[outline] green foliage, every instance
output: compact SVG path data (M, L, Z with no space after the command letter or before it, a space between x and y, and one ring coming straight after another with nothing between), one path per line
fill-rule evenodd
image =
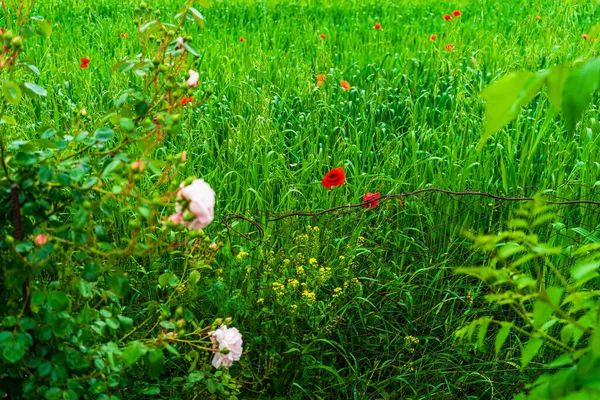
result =
M546 84L548 97L555 108L563 112L567 127L570 132L574 131L577 123L581 118L584 112L588 107L593 95L600 86L600 61L596 58L583 62L560 64L536 73L525 71L514 72L502 77L491 84L482 92L482 96L487 103L486 112L486 128L479 145L481 149L489 137L515 119L524 107L539 93L541 88Z
M487 285L490 293L485 297L492 305L493 315L472 321L457 331L457 337L470 340L475 331L479 332L478 347L482 348L489 331L488 325L492 324L501 328L494 333L496 354L502 355L505 344L511 336L521 344L521 369L526 370L536 359L548 372L542 374L517 398L528 399L559 399L594 398L597 394L597 367L600 363L600 333L597 311L600 304L600 298L597 290L600 262L600 245L593 243L569 250L576 261L571 267L560 262L567 253L565 248L552 246L540 238L541 229L556 219L551 210L539 200L523 208L516 217L507 223L507 229L492 235L469 235L475 248L488 254L490 258L483 265L457 268L456 273L474 276Z

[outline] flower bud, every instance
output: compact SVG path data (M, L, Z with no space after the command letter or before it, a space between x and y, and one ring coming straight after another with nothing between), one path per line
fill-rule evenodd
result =
M144 163L140 160L137 160L131 164L131 168L134 173L142 173L145 167Z
M42 246L46 244L47 242L47 238L45 234L40 234L35 237L34 242L36 246Z
M142 1L139 6L141 10L146 10L147 8L148 7L146 2Z
M15 240L13 236L9 235L6 235L5 238L6 243L11 244L11 245L14 244Z
M11 41L11 47L17 50L21 49L23 45L23 40L21 36L15 36Z

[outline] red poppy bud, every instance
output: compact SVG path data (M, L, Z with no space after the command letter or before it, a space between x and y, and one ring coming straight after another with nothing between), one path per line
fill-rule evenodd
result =
M380 30L382 28L381 24L377 23L376 24L375 22L374 27L376 30Z
M437 39L437 35L436 34L432 34L430 37L430 41L435 41Z
M339 167L333 169L326 174L322 180L322 183L325 188L330 189L335 186L341 186L345 181L345 173L343 167Z
M323 39L327 38L326 37L326 35L324 34L320 34L320 38Z
M453 49L453 45L451 44L447 44L443 47L448 51L452 51Z
M452 20L452 16L448 14L444 14L446 15L443 15L443 19L447 21L448 21Z
M244 37L240 37L239 41L241 42L245 42L245 38Z
M373 208L377 206L379 202L380 195L380 191L376 193L368 193L363 196L363 206L366 208Z

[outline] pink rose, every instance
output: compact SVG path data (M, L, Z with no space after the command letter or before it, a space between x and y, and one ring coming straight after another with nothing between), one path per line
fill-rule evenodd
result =
M42 246L46 244L47 242L47 236L44 234L39 234L34 238L34 242L36 246Z
M201 179L196 179L190 185L181 187L178 194L176 208L176 212L183 215L183 225L192 230L197 229L201 229L207 226L213 221L214 217L215 193L207 182ZM189 202L185 211L183 210L182 199L184 203ZM190 213L196 218L189 219Z
M199 77L199 73L193 70L189 70L189 74L190 76L188 80L187 81L188 87L191 88L196 87L198 84Z
M221 325L216 331L209 332L215 353L212 364L215 368L219 368L222 364L225 367L230 367L234 361L238 361L240 358L243 350L242 345L242 336L237 328L229 328L225 325Z

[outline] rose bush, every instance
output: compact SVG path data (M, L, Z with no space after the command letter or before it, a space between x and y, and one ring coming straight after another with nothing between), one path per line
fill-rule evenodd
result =
M133 70L136 81L114 99L114 106L101 120L88 121L83 110L63 132L46 127L39 130L36 138L13 137L7 126L19 124L18 107L27 95L33 103L50 95L46 89L30 80L37 69L19 59L33 35L49 36L53 25L39 17L28 14L35 0L19 0L18 12L5 15L14 28L1 35L6 50L0 57L3 96L0 108L0 265L0 397L60 399L94 398L101 399L141 398L152 395L206 398L219 396L234 399L241 386L226 370L215 371L210 364L213 339L219 343L219 366L227 367L242 357L241 335L236 328L218 328L224 321L195 304L203 304L204 269L213 262L220 248L219 239L203 231L214 219L215 193L204 180L181 176L188 155L184 152L159 159L155 150L171 135L181 132L184 109L180 97L191 99L198 85L198 73L189 68L198 54L190 40L175 41L188 22L203 24L193 0L188 0L176 18L177 24L159 22L158 13L142 2L138 10L139 55L119 61L114 69L124 73ZM81 67L87 69L91 60L83 57Z

